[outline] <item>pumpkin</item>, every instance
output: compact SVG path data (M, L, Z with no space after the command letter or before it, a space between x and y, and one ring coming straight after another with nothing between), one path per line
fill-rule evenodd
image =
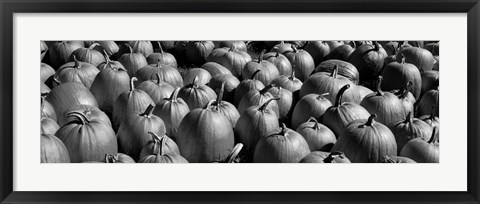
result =
M401 100L394 94L389 92L383 92L381 88L382 80L383 82L383 77L379 75L377 83L377 88L376 92L370 94L364 97L360 105L362 106L368 111L372 114L376 114L378 117L378 121L388 127L392 127L402 120L406 115L406 111L403 105Z
M142 149L140 153L140 158L144 158L145 156L158 154L159 153L161 147L164 154L175 154L179 155L180 151L176 143L166 135L161 136L161 137L156 134L152 132L148 132L152 139L145 144ZM162 147L162 142L164 143Z
M170 84L170 85L175 88L184 86L183 85L183 81L182 77L178 71L177 69L165 65L159 64L151 64L153 65L148 65L141 68L137 71L136 70L135 75L141 83L142 82L148 80L156 80L157 78L157 73L160 78L160 81Z
M217 48L221 48L225 47L237 49L237 50L247 52L247 46L244 41L221 41L217 42Z
M53 107L56 113L57 118L63 117L64 113L68 109L74 107L78 105L90 105L98 107L98 105L95 98L87 88L80 83L72 82L66 82L68 83L63 83L56 87L47 95L46 99Z
M148 94L155 104L159 104L163 102L165 98L166 98L170 97L173 92L176 89L169 84L165 82L162 82L160 77L157 72L157 75L156 73L157 80L149 80L141 82L136 88L144 91Z
M311 151L330 151L331 147L335 144L336 140L336 136L329 128L324 125L319 123L314 117L310 117L309 120L303 123L297 127L296 132L300 134L304 137L308 144Z
M439 118L435 116L436 107L434 106L432 106L432 110L430 114L431 115L424 115L417 118L423 121L432 127L437 129L437 133L438 135L440 125L439 122Z
M57 121L57 116L55 110L51 104L47 101L45 99L48 94L46 93L42 93L41 96L41 117L45 117L53 119L55 121Z
M279 42L281 43L275 45L270 51L271 52L278 52L284 54L290 52L294 51L293 50L292 46L293 47L297 47L296 46L290 43L286 43L283 41Z
M87 88L89 89L92 83L99 71L96 66L93 65L85 62L81 62L77 60L75 56L74 57L75 62L69 62L61 66L57 71L54 77L61 83L70 82L77 82L82 84Z
M380 73L384 65L384 60L387 56L386 51L382 48L380 44L375 41L373 45L369 44L365 44L361 46L357 47L353 53L349 57L347 61L354 65L358 69L360 76L360 81L367 81L376 78Z
M160 139L160 144L158 145L158 149L156 153L142 157L138 162L139 163L188 163L188 162L185 158L178 154L168 152L168 148L166 144L167 140L165 137L164 137Z
M265 60L266 60L273 64L278 70L280 75L288 76L292 75L292 66L289 60L284 55L277 51L278 52L272 52L266 53L264 54L262 59Z
M351 81L355 84L359 84L359 75L358 71L355 66L347 62L340 60L332 59L330 60L326 60L321 63L316 67L314 72L323 72L332 73L333 69L335 69L336 65L338 69L338 74L344 77L345 77Z
M70 163L70 159L67 148L65 146L61 140L52 134L46 134L42 133L41 136L40 146L41 148L40 152L41 154L40 159L41 163Z
M309 94L301 98L296 104L292 113L291 126L293 129L297 129L299 125L300 125L306 121L310 118L313 117L318 120L321 120L324 113L332 104L325 96L329 94L327 93L321 95L315 94Z
M260 81L264 84L270 84L272 80L280 76L279 72L275 65L274 65L270 62L266 60L263 60L263 56L266 50L263 50L258 59L253 61L247 62L243 70L242 71L242 77L245 78L252 78L252 77L253 73L257 73L253 78L254 78ZM261 70L261 72L256 72L257 70Z
M405 119L405 120L397 124L393 127L391 129L395 137L397 145L398 150L398 154L400 151L406 143L412 139L417 138L423 138L426 140L430 139L430 137L432 133L432 127L423 121L419 119L413 118L413 116L411 112L410 111Z
M439 116L439 90L437 85L437 88L428 91L423 95L418 103L417 111L417 115L420 116L424 115L429 114L432 106L436 106L435 115Z
M273 86L274 85L271 85L267 86L261 90L257 91L258 90L252 90L248 92L244 95L239 103L238 108L239 113L242 114L248 107L261 105L262 104L270 99L274 98L274 96L269 92L268 92ZM273 102L269 104L268 108L271 108L277 115L277 117L280 117L279 107L277 102L273 100Z
M253 158L253 154L255 150L255 146L260 138L266 136L271 132L275 130L279 127L278 117L275 112L271 109L267 108L268 105L276 99L271 99L258 106L253 106L248 108L240 117L237 122L234 130L236 141L245 145L243 155L245 157L245 161L251 161Z
M223 66L215 62L208 62L200 67L208 71L212 77L216 76L217 75L224 74L228 74L232 75L232 73L230 70Z
M40 82L40 93L49 93L51 90L45 83Z
M213 76L210 80L208 84L208 86L214 90L215 90L219 89L224 83L224 89L223 100L233 103L234 101L234 97L235 91L241 82L234 76L230 74L221 74L219 75Z
M98 42L98 46L96 46L92 49L96 50L100 52L104 52L109 56L115 55L119 50L119 46L113 41L96 41L97 44Z
M113 130L109 125L97 120L88 118L87 116L80 112L71 112L66 115L73 118L59 129L55 135L64 143L68 151L72 163L75 163L87 161L99 161L103 158L105 154L113 154L118 152L117 145L117 139Z
M333 49L329 49L331 50L328 55L324 57L324 60L335 59L345 61L347 61L350 56L354 51L356 48L355 44L353 42L353 46L349 44L343 44Z
M402 62L394 62L387 64L381 74L384 80L382 84L382 89L389 91L395 89L399 89L406 83L410 81L412 84L408 89L414 96L417 100L419 98L421 93L422 87L422 81L420 72L416 66L405 62L405 58L402 58Z
M60 127L55 120L52 119L47 117L42 116L41 119L41 134L55 134L56 132Z
M83 42L81 41L62 41L60 42L56 42L49 46L49 60L50 64L55 70L66 63L67 63L70 56L76 49L84 47L83 46Z
M208 55L207 60L209 62L215 62L223 66L229 70L233 75L239 78L241 77L243 69L247 63L248 62L252 60L250 56L247 52L238 50L234 48L218 48L216 49L215 49Z
M128 114L121 124L118 130L117 135L118 140L120 149L127 154L131 156L135 159L139 159L140 153L144 145L145 144L150 141L151 137L147 132L152 132L158 135L165 135L166 131L165 125L162 119L157 116L152 114L155 107L155 105L150 104L145 111Z
M431 70L429 71L425 71L421 73L422 87L421 91L421 95L422 95L428 91L434 89L438 86L439 76L439 72L435 70Z
M114 154L106 154L104 158L104 159L101 160L101 162L106 163L136 163L129 155L121 153L118 153ZM90 161L86 163L97 163L94 161Z
M43 63L41 63L40 74L40 81L44 83L48 82L46 81L48 80L55 75L55 71L52 67L47 64Z
M157 41L159 42L159 46L161 46L165 51L169 51L170 52L175 50L175 41ZM153 45L153 42L152 43Z
M392 56L397 54L397 49L398 51L399 45L400 43L396 41L390 41L390 42L382 44L380 41L380 43L386 52L387 54L387 56ZM384 64L387 65L387 63Z
M278 128L272 132L267 136L261 137L256 145L253 160L254 163L297 163L303 158L310 153L309 147L303 136L292 130L287 128L282 122L282 126L279 131Z
M215 46L214 45L212 41L189 41L186 46L186 57L187 61L195 65L199 66L205 63L206 61L207 56L211 53Z
M94 106L88 105L78 105L73 107L66 110L65 113L67 114L64 114L60 117L58 119L58 123L61 127L62 126L67 123L71 120L76 118L68 117L68 113L73 112L79 112L85 115L89 119L97 121L102 122L110 126L111 126L111 122L108 116L102 111L98 108Z
M172 94L169 98L164 99L162 103L158 104L156 109L154 110L154 114L160 117L164 122L166 127L167 135L175 140L177 134L177 130L180 123L185 115L190 112L190 110L186 102L182 98L177 98L180 88L177 88Z
M279 118L284 119L288 119L288 117L293 110L294 106L293 99L293 94L289 90L281 88L281 87L276 85L272 83L272 88L268 89L268 92L272 94L274 98L278 98L277 102L279 110Z
M351 161L347 158L343 152L333 152L317 151L313 151L302 159L299 163L351 163Z
M234 128L236 124L238 119L239 119L240 115L235 106L228 102L222 100L224 92L225 83L224 81L218 91L216 102L212 104L211 108L218 112L222 113L231 123L232 128L233 126Z
M315 66L318 66L330 52L330 48L327 42L325 41L308 41L304 48L305 51L309 53L312 57L314 61Z
M99 45L98 43L94 43L87 48L79 48L74 51L70 56L68 60L69 62L73 62L78 60L84 62L94 65L96 67L100 64L105 62L105 59L102 53L98 51L93 49L94 47Z
M154 52L152 43L149 41L129 41L128 44L133 50L133 52L141 54L146 58L147 57Z
M260 90L264 88L265 87L263 83L260 81L253 78L262 70L259 70L252 74L252 78L248 79L245 79L238 85L234 95L234 104L238 107L239 104L243 96L247 94L249 91L254 90Z
M366 87L361 85L357 85L356 87L357 91L358 92L360 96L360 100L364 100L362 99L369 94L373 93L374 92L370 89Z
M110 63L110 61L107 57L107 62L104 67L96 76L92 83L90 87L90 92L92 93L96 100L100 109L100 110L104 111L107 115L111 116L113 110L113 106L115 101L121 93L128 90L130 86L130 78L126 70L121 63L119 67L117 64Z
M129 52L122 54L118 60L125 68L127 71L130 77L134 77L137 70L148 65L146 59L143 55L139 53L135 53L130 45L126 44L128 48Z
M383 163L418 163L413 160L407 157L395 156L386 156L382 162Z
M435 127L432 132L432 135L429 140L425 140L425 138L416 138L411 140L405 144L400 153L400 156L406 157L410 158L419 163L439 163L440 149L439 151L438 135Z
M178 127L177 138L176 142L180 150L181 155L186 158L190 162L194 163L217 162L224 161L228 156L234 145L234 136L233 129L230 122L223 114L210 107L214 101L212 100L203 108L198 108L191 111L185 116Z
M332 151L339 151L344 152L346 156L350 159L352 163L378 163L382 161L385 156L397 156L397 147L393 133L391 132L389 128L381 123L374 121L375 116L377 115L373 114L366 120L361 119L353 121L347 126L344 134L339 137L332 149Z
M115 130L119 129L118 128L127 116L127 115L145 110L150 104L154 104L154 102L146 92L142 90L135 88L134 83L137 79L135 76L130 79L130 90L125 91L120 94L115 101L113 108L112 117L112 125Z
M295 73L297 78L298 78L302 81L305 81L310 74L314 71L315 67L315 64L312 57L309 53L304 50L298 49L293 46L292 47L293 51L291 52L285 53L285 55L289 60Z
M337 95L334 105L328 108L323 115L323 124L327 126L331 130L334 132L336 137L338 138L343 136L347 126L352 122L356 120L364 119L368 119L370 115L366 109L359 105L355 103L349 102L342 102L343 96L346 90L350 88L349 83L340 89Z
M408 63L415 65L420 71L425 71L432 70L435 63L435 60L432 54L427 50L422 48L416 47L409 47L407 48L401 49L397 55L397 59L400 59L403 55L405 58L405 62Z
M295 93L299 94L298 93L301 88L303 84L299 79L295 77L295 73L293 71L292 74L289 76L281 75L277 78L272 81L272 84L274 84L290 91L295 94Z
M329 46L331 51L332 50L333 50L338 47L344 44L346 44L342 41L326 41L326 42Z
M161 51L157 53L153 53L149 55L148 55L146 59L148 64L162 64L170 67L177 68L177 62L175 57L171 54L163 51L162 47L160 43L161 42L157 42L159 47L159 51Z
M330 94L325 96L334 104L337 94L342 87L346 85L351 85L352 89L349 89L343 96L345 101L349 102L360 103L360 97L359 93L355 90L355 86L353 82L346 78L338 74L338 66L335 66L331 73L321 72L314 74L307 79L303 84L300 90L300 98L308 94L314 93L320 95L326 93Z
M387 57L384 60L384 67L393 62L397 62L397 54L398 54L397 50L398 50L394 45L390 45L390 47L384 47L384 49L385 49L387 53ZM389 52L393 52L393 54L389 54ZM387 51L387 49L389 50L393 50L391 51Z
M184 82L184 86L191 82L196 77L198 77L198 79L197 83L203 85L207 85L212 77L209 72L204 69L200 68L190 68L192 69L188 69L184 75L183 82Z
M189 84L180 89L178 96L184 100L188 105L191 111L192 109L204 107L208 102L217 98L216 92L206 85L199 84L198 79L198 77L195 77L193 81Z
M186 53L186 49L188 42L189 41L175 41L175 47L174 49L176 54L179 56L185 57Z

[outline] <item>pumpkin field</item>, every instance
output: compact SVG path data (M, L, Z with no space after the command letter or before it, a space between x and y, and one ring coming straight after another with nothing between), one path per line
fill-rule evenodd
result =
M403 41L41 41L41 91L41 163L439 163L439 41Z

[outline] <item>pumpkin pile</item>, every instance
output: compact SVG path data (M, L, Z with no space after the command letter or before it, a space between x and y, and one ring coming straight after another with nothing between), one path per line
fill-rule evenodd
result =
M439 41L41 41L41 163L286 163L439 163Z

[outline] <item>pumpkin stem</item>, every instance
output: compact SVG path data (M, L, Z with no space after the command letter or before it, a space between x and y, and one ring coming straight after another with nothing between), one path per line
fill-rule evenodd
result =
M160 76L158 72L155 74L157 81L157 83L155 84L160 85L160 79L161 81Z
M267 107L271 101L275 100L279 100L281 98L272 98L268 100L264 103L258 108L258 111L262 111L266 110Z
M163 55L164 52L162 47L160 41L157 41L159 48L160 53L162 53Z
M356 49L357 46L356 45L355 41L350 41L352 44L352 48Z
M314 126L312 128L316 130L318 130L318 122L315 117L312 116L312 118L311 116L307 122L315 122Z
M152 114L155 107L155 105L153 104L149 104L149 105L145 111L144 113L140 114L140 116L144 116L149 118Z
M250 78L251 79L253 80L255 77L261 70L259 70L261 69L257 70L254 72L253 73Z
M383 77L381 76L379 76L377 82L377 88L376 86L377 90L377 96L383 96L384 94L384 93L381 89L381 84L383 80Z
M395 47L392 43L391 45L393 52L394 50L394 55L398 54L397 53L397 48L395 48Z
M281 126L282 130L281 131L281 135L285 137L286 136L287 128L284 122L283 124L282 122Z
M374 44L374 49L375 51L379 51L380 49L379 43L376 41L371 42Z
M131 44L126 43L125 44L129 50L130 54L133 54L133 50L131 46L129 45Z
M210 109L211 111L211 106L212 106L214 102L215 104L215 100L210 100L208 104L206 105L204 109Z
M401 64L405 64L406 57L405 56L402 52L401 54L402 58L401 59Z
M135 90L134 83L135 81L139 81L138 80L136 77L132 77L130 80L130 91L134 91Z
M433 121L435 118L435 114L436 106L434 105L432 105L431 113L429 119Z
M334 160L335 159L338 157L342 159L344 158L344 154L343 152L335 151L336 152L332 152L323 160L325 164L326 163L332 163Z
M280 51L276 50L276 54L275 57L278 57L280 53L278 52Z
M323 98L324 98L330 94L328 93L324 93L322 94L321 94L315 98L318 100L319 100ZM337 96L338 98L338 95Z
M432 135L429 141L427 142L431 144L437 141L438 139L438 134L436 134L437 130L437 127L434 127L432 131Z
M411 85L412 85L414 84L410 81L409 81L403 86L401 91L398 92L400 92L400 96L399 98L401 99L406 97L409 92L409 90L408 90Z
M106 163L110 163L110 155L109 154L105 154L104 158L105 162Z
M411 123L412 119L412 116L411 111L409 111L404 122L407 123Z
M191 84L193 88L194 87L198 87L198 83L197 85L198 80L198 76L195 76Z
M163 153L164 155L163 150L166 144L166 139L165 137L161 137L160 139L160 143L159 150L157 155L163 155Z
M341 88L337 94L334 107L339 107L341 103L341 101L343 97L343 95L346 90L350 88L350 86L351 85L347 84Z
M292 48L294 53L296 53L298 51L296 47L294 47L296 46L292 44L291 47Z
M295 78L295 71L292 70L291 76L289 78L292 82ZM277 53L278 53L278 52L277 51Z
M228 155L226 160L224 161L227 163L234 163L235 161L235 160L243 147L243 144L242 143L238 143L233 149L229 155Z
M108 54L104 48L103 51L102 49L106 62L105 64L107 65L111 63L111 61L108 55Z
M80 66L80 64L75 55L73 55L74 63L74 68L79 68Z
M75 112L69 112L67 115L67 117L72 117L76 118L81 121L83 125L85 125L89 123L90 123L90 122L86 116L81 112L73 111Z
M391 157L387 155L384 157L385 164L386 163L396 163L394 159Z
M176 102L177 100L178 94L181 88L176 88L172 94L171 94L170 98L164 99L165 100L170 100L168 101Z
M331 77L336 78L337 78L338 70L338 65L335 64L331 74Z
M366 123L363 125L368 126L372 126L372 125L374 121L374 119L378 116L376 114L372 114L368 119Z
M259 63L262 61L263 57L266 52L266 49L263 49L259 56L258 60L258 64Z
M89 47L88 49L92 49L97 46L100 46L100 44L96 42L94 43L92 43Z
M155 143L159 142L161 140L161 136L160 138L156 133L149 131L150 132L146 132L152 137L152 141Z
M275 85L271 84L265 87L261 90L259 91L261 95L263 95L268 92L268 90L274 87L274 86Z
M217 100L216 101L217 105L217 109L218 111L218 107L222 102L222 100L224 92L225 81L223 82L222 82L219 92L217 96Z

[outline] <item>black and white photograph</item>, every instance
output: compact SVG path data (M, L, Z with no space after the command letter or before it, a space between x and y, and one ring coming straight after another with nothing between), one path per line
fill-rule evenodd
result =
M334 41L301 41L297 40L273 41L242 40L219 41L211 40L204 41L164 41L148 40L116 41L40 41L41 117L40 163L440 163L439 137L440 127L439 114L439 41L434 39L377 41L373 38L362 41L345 39Z

